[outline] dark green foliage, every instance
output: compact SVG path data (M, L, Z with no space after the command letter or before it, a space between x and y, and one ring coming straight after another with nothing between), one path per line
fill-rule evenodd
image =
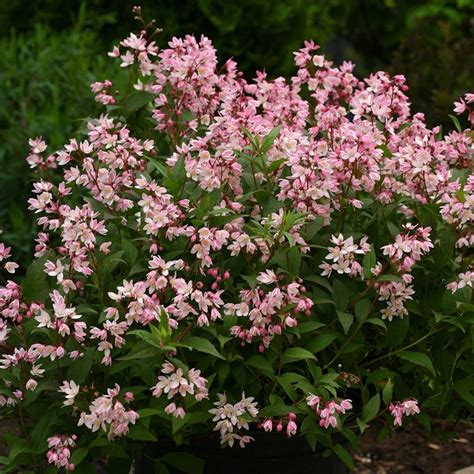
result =
M58 33L38 24L27 36L14 34L7 38L0 39L0 47L2 51L2 66L0 70L0 177L0 224L4 232L4 240L9 244L13 244L21 263L27 261L32 253L33 222L31 214L27 212L27 200L31 193L32 175L25 159L28 153L28 138L42 135L50 146L49 151L53 152L63 144L66 138L83 125L76 117L92 115L97 110L89 85L94 80L109 77L108 69L111 65L101 50L96 33L84 27L79 20L74 27Z

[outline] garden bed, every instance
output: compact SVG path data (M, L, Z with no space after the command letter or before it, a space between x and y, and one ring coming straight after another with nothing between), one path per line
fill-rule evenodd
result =
M398 430L393 437L380 442L376 441L377 429L369 429L361 439L360 449L355 456L357 474L378 474L413 473L447 474L474 464L474 429L464 425L458 425L453 430L457 437L445 442L436 434L441 430L441 426L433 425L431 439L420 426L412 423L405 428Z

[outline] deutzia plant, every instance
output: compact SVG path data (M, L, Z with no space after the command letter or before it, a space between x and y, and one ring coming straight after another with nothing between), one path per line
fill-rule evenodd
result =
M143 21L142 30L122 41L110 54L129 75L128 86L119 91L109 79L91 85L96 100L104 106L103 116L88 120L86 130L56 152L49 152L43 138L32 139L28 164L39 172L29 204L38 224L34 261L23 278L13 275L17 269L11 250L0 243L0 262L3 274L0 296L0 408L3 417L16 419L18 430L5 436L10 454L0 459L2 472L95 472L97 460L107 461L110 471L128 472L134 456L146 443L166 437L184 445L197 436L217 436L223 448L248 445L257 430L304 437L313 448L336 454L351 467L352 461L346 448L376 420L382 438L402 424L416 420L429 430L431 416L449 421L469 417L474 404L473 305L474 184L473 149L474 94L466 94L455 106L454 131L427 128L423 114L411 112L404 77L377 72L362 80L354 76L352 63L332 64L310 40L295 54L296 74L290 79L270 79L260 71L252 81L244 78L232 60L218 66L215 48L207 37L173 38L164 50L153 42L158 30ZM159 463L173 463L173 457L164 457Z

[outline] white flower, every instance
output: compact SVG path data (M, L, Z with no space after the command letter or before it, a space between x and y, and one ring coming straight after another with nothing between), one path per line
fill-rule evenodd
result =
M17 263L13 262L7 262L4 267L6 271L12 274L15 273L16 269L20 266Z
M257 276L257 281L264 284L271 284L277 281L278 281L278 279L274 272L271 270L267 270L264 272L260 273L258 277Z
M64 381L62 386L60 387L59 392L66 394L64 403L62 404L65 406L73 405L74 403L75 398L78 394L80 390L80 386L76 384L73 380L69 381Z

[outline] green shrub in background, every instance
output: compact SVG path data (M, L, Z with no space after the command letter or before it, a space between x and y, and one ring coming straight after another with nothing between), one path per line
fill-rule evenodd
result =
M239 64L239 68L250 78L255 70L264 68L271 78L280 75L289 76L294 70L291 52L298 49L305 39L311 38L322 45L332 60L353 59L358 65L356 73L361 77L379 68L407 75L413 109L426 111L429 125L442 124L445 130L452 125L446 121L454 100L472 88L474 61L474 0L283 0L242 0L238 2L225 0L142 0L142 5L148 16L155 17L165 33L157 38L160 46L164 46L167 38L191 33L204 34L212 38L222 61L232 56ZM130 11L136 0L68 0L44 0L40 2L12 0L0 3L0 45L3 55L0 71L0 164L5 172L0 175L0 227L6 230L5 240L16 247L21 260L30 257L31 217L25 213L25 202L31 186L24 160L28 146L28 138L43 135L46 129L53 149L59 147L80 123L71 119L93 113L89 85L93 78L109 77L103 53L135 27Z
M0 40L3 66L0 70L0 164L2 171L0 175L0 224L5 233L5 241L19 250L21 259L30 258L32 250L29 242L33 233L33 224L31 218L26 216L26 200L31 191L30 171L25 160L28 148L28 138L47 134L53 149L59 148L66 137L82 124L75 120L78 116L86 117L95 111L89 85L94 78L108 76L107 65L102 55L96 54L99 39L94 31L85 28L80 21L75 26L59 33L54 32L47 27L38 24L28 36L14 34L9 38Z
M427 111L426 117L431 125L440 124L445 128L452 127L447 114L451 113L451 105L453 97L460 96L468 90L474 89L473 79L474 75L474 16L460 20L459 24L438 16L435 20L428 18L417 21L417 26L403 39L393 59L392 71L405 71L410 87L410 95L414 110L420 110Z

